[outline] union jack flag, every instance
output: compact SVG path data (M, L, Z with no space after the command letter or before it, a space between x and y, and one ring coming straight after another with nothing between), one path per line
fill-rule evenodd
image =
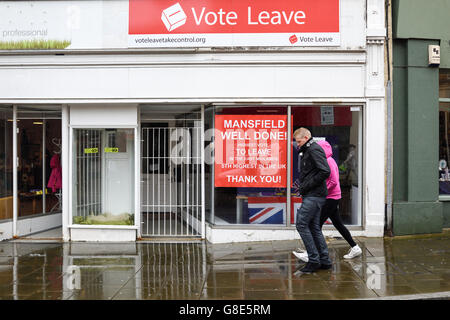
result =
M286 198L282 197L248 197L248 204L249 220L250 224L284 224L285 222Z

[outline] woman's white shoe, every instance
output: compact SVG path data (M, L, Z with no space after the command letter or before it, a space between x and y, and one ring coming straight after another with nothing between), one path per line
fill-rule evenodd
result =
M349 254L344 255L344 258L347 259L352 259L362 254L362 252L361 248L357 245L353 247L352 247L348 253Z

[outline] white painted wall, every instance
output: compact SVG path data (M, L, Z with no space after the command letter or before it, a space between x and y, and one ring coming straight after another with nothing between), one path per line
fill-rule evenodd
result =
M365 188L364 198L365 220L366 229L364 235L371 236L383 236L384 232L385 202L385 174L386 170L385 155L386 150L385 146L386 142L386 111L384 65L385 61L384 56L384 45L386 33L385 22L385 3L381 0L367 0L367 57L366 78L365 95L367 100L366 107L364 156L365 162L364 166Z
M136 228L113 228L106 226L105 227L99 226L77 227L70 227L70 237L71 241L81 241L108 242L127 242L136 241Z
M79 104L81 105L73 104L70 107L70 125L95 126L112 126L116 125L123 126L129 125L130 126L137 126L137 104Z
M276 99L335 98L359 98L364 96L365 71L364 67L365 57L363 52L352 54L348 57L331 52L319 54L319 58L312 58L310 53L300 59L294 57L292 53L274 55L270 54L240 54L238 61L235 54L224 54L217 57L210 55L211 61L191 63L193 55L171 55L172 61L166 62L167 56L159 55L149 55L143 65L132 65L129 57L116 58L118 64L124 63L128 65L107 66L95 65L81 68L75 65L79 59L61 59L61 66L43 66L31 65L27 67L0 68L0 102L23 102L39 100L43 102L63 103L98 102L105 100L113 102L126 101L190 102L207 100L217 102L240 99L259 101L263 99ZM71 124L79 123L80 120L90 123L97 121L107 121L101 116L90 119L79 119L71 112ZM0 64L9 58L0 55ZM110 57L106 56L101 64L106 64ZM93 105L79 108L94 108ZM111 111L110 116L115 116Z
M12 219L11 221L3 222L0 223L0 241L11 239L13 236L13 226Z
M18 220L17 229L17 235L22 236L58 227L62 226L62 216L61 212L56 214L47 214L42 216Z
M295 229L246 229L244 225L241 229L210 228L212 227L207 223L206 230L206 240L214 244L219 243L248 242L268 241L289 240L299 240L299 244L301 243L301 239L297 230ZM337 236L342 237L337 230L323 230L324 237L335 237ZM353 230L349 232L354 236L371 236L364 230Z
M19 219L17 222L17 236L23 236L34 233L62 226L62 213L56 213L54 214L50 214L42 215L35 217L31 217L24 219ZM13 221L9 221L0 223L0 241L13 238L12 225Z

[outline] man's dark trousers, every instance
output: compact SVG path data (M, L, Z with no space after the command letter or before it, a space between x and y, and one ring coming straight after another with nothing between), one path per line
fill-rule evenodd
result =
M309 263L318 263L326 265L330 265L331 261L329 257L328 248L321 229L320 220L321 210L326 201L325 197L307 197L302 199L302 204L297 213L297 220L296 227L301 237L307 251Z

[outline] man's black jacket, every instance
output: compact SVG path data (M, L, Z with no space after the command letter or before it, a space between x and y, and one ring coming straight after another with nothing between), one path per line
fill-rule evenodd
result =
M299 193L304 197L326 197L328 193L327 191L326 180L329 176L331 171L328 164L324 150L311 138L300 148L299 152L302 154L300 165L300 172L298 181L299 189Z

